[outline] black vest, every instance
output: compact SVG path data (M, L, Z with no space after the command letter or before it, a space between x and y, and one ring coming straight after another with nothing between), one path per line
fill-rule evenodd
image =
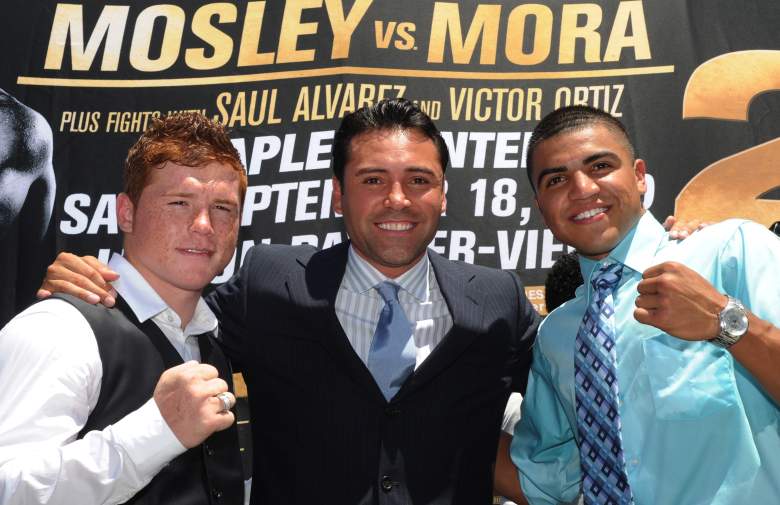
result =
M158 327L150 320L140 323L122 297L117 297L117 309L107 309L100 305L92 305L67 295L54 295L76 307L90 324L95 335L102 364L103 374L99 398L78 438L82 438L88 431L101 430L142 406L152 395L160 376L164 370L182 363L182 358ZM146 487L126 503L139 504L191 505L243 504L244 487L236 424L228 429L214 433L201 445L191 449L174 459L157 474ZM212 337L199 338L202 362L213 365L232 390L232 376L229 364Z

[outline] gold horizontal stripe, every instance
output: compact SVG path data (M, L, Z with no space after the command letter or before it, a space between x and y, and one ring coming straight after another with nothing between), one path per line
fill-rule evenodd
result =
M541 80L616 77L670 73L674 73L674 65L667 66L635 67L612 69L528 72L486 72L439 70L424 70L346 66L240 75L154 79L113 79L57 78L26 76L18 76L17 83L21 85L98 88L134 88L196 86L245 83L341 75L358 75L392 77L479 80Z

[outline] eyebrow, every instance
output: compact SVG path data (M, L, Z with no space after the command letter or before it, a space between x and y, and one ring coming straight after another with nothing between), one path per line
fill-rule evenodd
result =
M186 198L193 197L194 193L190 192L178 191L173 191L169 192L166 192L161 195L164 197L182 197Z
M593 154L589 156L582 160L582 164L586 164L591 163L596 160L604 157L608 157L618 159L617 154L611 151L602 151Z
M162 196L166 198L191 198L195 197L195 193L178 191L176 192L164 193ZM228 204L238 206L238 199L229 199L221 198L214 201L217 203L224 204Z
M221 204L225 204L234 206L238 206L239 204L238 200L228 199L218 199L214 202Z
M385 168L377 167L365 167L357 170L354 175L357 177L358 176L375 173L385 173L389 171ZM414 166L410 167L406 167L403 172L418 173L422 173L431 175L435 175L435 173L432 169L424 167L419 167Z

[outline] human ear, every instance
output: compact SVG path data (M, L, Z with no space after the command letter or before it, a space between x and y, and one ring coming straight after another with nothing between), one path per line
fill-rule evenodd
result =
M132 233L133 229L134 205L129 196L125 193L120 193L117 197L116 205L117 211L117 219L119 228L125 233Z
M332 185L333 189L332 198L332 208L334 212L339 214L343 214L342 207L342 195L343 191L340 182L338 178L334 176L332 179Z

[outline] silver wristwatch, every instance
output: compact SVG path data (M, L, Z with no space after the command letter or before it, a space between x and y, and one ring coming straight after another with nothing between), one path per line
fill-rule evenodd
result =
M710 340L710 342L727 349L736 343L747 332L748 326L748 320L746 310L740 301L728 295L728 301L726 305L719 315L720 332L716 337Z

